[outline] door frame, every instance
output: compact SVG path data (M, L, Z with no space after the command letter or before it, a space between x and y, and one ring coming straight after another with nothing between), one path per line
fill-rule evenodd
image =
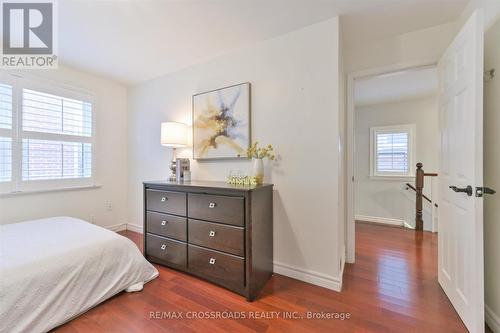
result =
M347 89L346 93L347 133L346 141L347 153L347 201L346 232L346 263L355 263L355 223L354 204L355 194L354 181L355 159L355 133L354 114L355 110L354 99L354 85L356 80L408 70L422 69L434 67L437 67L437 60L425 60L421 61L405 62L358 71L351 72L347 74Z

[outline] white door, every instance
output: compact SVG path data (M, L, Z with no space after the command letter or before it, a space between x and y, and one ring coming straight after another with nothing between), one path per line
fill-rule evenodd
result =
M440 81L440 112L441 150L439 178L439 209L438 242L439 246L438 275L439 282L470 332L484 332L484 291L483 268L483 199L475 196L476 186L483 186L483 57L484 49L483 11L476 11L469 19L445 53L439 63ZM466 191L469 185L469 193L455 191Z

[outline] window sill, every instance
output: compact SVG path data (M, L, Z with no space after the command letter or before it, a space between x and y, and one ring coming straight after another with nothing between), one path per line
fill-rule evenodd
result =
M71 191L84 190L97 189L103 187L100 185L90 185L86 186L83 186L67 187L51 189L41 190L32 190L20 191L10 192L0 193L0 198L7 197L12 197L26 195L30 195L47 193L58 192L64 192Z
M369 178L371 180L390 181L414 181L415 177L414 175L406 176L399 176L379 175L370 175Z

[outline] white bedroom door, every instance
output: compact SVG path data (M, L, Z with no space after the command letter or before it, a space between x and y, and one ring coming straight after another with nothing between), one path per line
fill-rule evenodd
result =
M484 45L483 12L479 10L472 15L446 51L439 63L440 81L440 105L441 154L440 159L439 184L438 267L438 278L440 284L461 318L470 332L484 332L484 288L483 265L483 201L476 191L477 187L483 187L483 61Z

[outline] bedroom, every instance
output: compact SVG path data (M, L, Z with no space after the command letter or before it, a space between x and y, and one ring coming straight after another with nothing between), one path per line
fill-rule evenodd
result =
M2 1L2 68L0 74L0 261L0 332L56 332L271 331L439 331L449 327L456 331L476 331L465 324L437 283L437 270L431 288L411 275L407 281L378 282L377 272L365 268L385 268L362 247L353 265L350 224L348 144L349 75L371 69L426 61L436 63L477 8L486 8L485 21L495 21L498 8L479 1L365 1L350 3L343 1L218 1L44 1L38 2ZM422 298L431 294L437 305L426 308ZM254 152L250 146L257 142L262 149L272 144L273 150ZM371 230L360 230L356 237L370 238ZM32 56L40 59L34 68L27 67Z

